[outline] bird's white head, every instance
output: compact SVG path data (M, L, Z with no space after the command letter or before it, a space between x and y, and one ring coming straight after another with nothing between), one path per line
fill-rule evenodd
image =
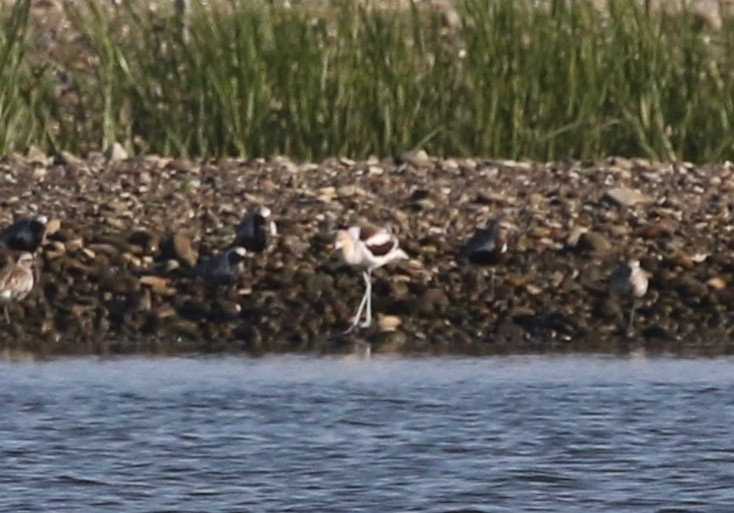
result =
M352 246L354 242L353 238L347 230L338 230L336 234L334 245L335 250L343 250L348 248Z
M271 209L266 206L260 206L256 207L253 211L252 215L258 216L264 220L267 224L267 230L270 236L277 236L278 232L276 223L274 221L266 222L271 217L272 213Z
M272 213L270 209L266 206L257 206L253 211L253 213L258 215L265 219L269 218Z

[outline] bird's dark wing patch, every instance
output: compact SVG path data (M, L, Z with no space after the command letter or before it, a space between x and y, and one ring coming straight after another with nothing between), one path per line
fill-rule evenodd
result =
M480 229L474 234L461 250L461 252L466 258L470 257L472 253L481 252L491 252L496 251L497 247L494 235L490 230L484 229Z
M383 256L387 254L395 248L396 244L394 240L388 240L380 244L366 244L366 246L371 253L376 256Z

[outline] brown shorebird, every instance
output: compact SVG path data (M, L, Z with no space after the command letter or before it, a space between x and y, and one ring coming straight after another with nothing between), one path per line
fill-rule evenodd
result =
M10 318L7 308L7 304L12 301L22 301L31 291L36 281L33 269L34 258L31 253L24 252L19 257L16 263L7 265L0 270L0 300L3 304L6 322L10 324Z
M349 265L357 266L364 269L363 273L366 289L354 318L352 325L345 333L350 333L358 327L365 328L371 326L371 291L372 287L371 274L373 270L396 260L409 258L407 254L399 247L399 240L386 229L368 224L364 224L337 231L334 249L340 250L343 261ZM364 322L360 323L361 316L366 307Z
M637 300L643 297L647 292L649 281L649 273L640 267L640 261L635 259L631 259L626 262L619 265L611 274L609 285L609 290L612 295L632 298L632 304L628 327L628 332L633 330L635 312L637 305Z
M234 246L243 246L248 252L259 253L264 251L267 246L269 236L277 236L277 228L276 223L269 219L271 215L271 210L267 207L263 206L259 206L255 208L241 221L236 230Z
M494 295L494 285L496 270L496 266L501 263L506 255L508 247L507 240L507 230L508 226L499 219L494 219L489 221L485 227L478 229L465 245L460 249L459 256L459 261L464 264L470 264L485 267L491 267L491 287L492 295Z
M34 253L43 242L45 237L46 227L48 220L47 216L37 216L33 218L20 220L5 228L0 231L0 249L8 249Z

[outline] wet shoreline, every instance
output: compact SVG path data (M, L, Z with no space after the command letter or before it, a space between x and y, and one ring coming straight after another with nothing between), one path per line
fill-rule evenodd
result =
M155 157L110 160L98 155L83 160L70 155L11 155L0 164L0 226L6 226L14 219L42 214L50 217L48 239L37 255L42 281L24 302L8 306L13 323L0 333L0 350L48 354L232 352L350 352L357 340L370 342L374 352L429 353L625 352L641 350L682 354L730 354L734 349L730 310L734 309L732 213L734 181L730 164L671 164L616 158L595 162L538 163L476 159L439 159L417 152L397 159L296 161L285 158L201 161ZM332 251L335 230L363 219L390 227L411 259L374 272L373 327L348 336L343 335L363 293L360 271L343 267ZM264 254L248 256L242 274L231 284L213 285L191 276L190 267L232 244L235 228L245 211L259 205L271 207L280 232ZM455 254L478 226L497 215L514 225L506 261L498 267L493 295L488 271L458 265ZM650 289L637 308L634 332L625 330L630 303L609 297L608 276L622 259L636 257L651 274Z

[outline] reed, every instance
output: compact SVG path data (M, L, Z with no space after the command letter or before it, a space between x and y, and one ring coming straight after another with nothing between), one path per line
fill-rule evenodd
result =
M594 0L551 0L540 5L534 0L456 0L459 25L446 27L438 10L414 4L406 8L369 8L353 2L314 2L289 8L278 2L223 0L204 4L193 0L184 25L173 7L154 9L144 0L126 0L114 11L93 0L65 3L66 15L80 35L75 48L60 52L52 68L65 70L79 99L71 114L31 84L52 83L51 69L33 71L22 55L39 51L26 36L29 0L22 0L3 21L7 27L0 39L0 151L6 152L30 144L81 151L119 141L136 151L195 156L265 156L279 152L306 159L337 155L390 155L421 146L434 155L466 155L539 159L592 158L613 154L696 161L734 159L734 135L730 127L734 114L734 38L728 14L720 30L701 30L694 14L683 6L673 14L650 13L645 3L629 0L610 0L601 8Z
M53 123L54 111L54 102L44 68L25 56L29 47L28 38L28 24L31 0L19 0L6 10L7 15L0 18L0 154L6 154L11 151L34 144L49 146L54 143L50 127Z

